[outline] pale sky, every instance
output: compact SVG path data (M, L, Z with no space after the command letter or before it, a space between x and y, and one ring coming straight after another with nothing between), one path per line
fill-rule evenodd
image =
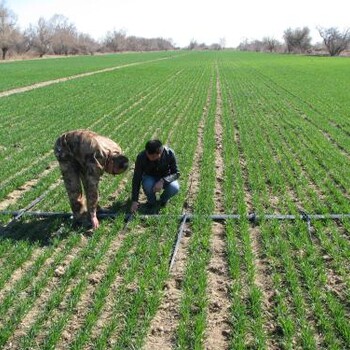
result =
M74 24L79 32L90 34L95 39L102 39L108 31L119 30L124 30L128 36L133 35L148 38L161 37L167 39L171 38L176 46L183 47L187 46L192 39L205 44L219 43L221 38L225 38L226 47L235 47L243 40L261 39L267 35L283 42L283 31L290 27L294 28L307 26L311 31L313 43L321 41L316 27L336 27L342 31L350 26L350 0L292 0L288 1L276 0L175 0L171 2L166 0L7 0L0 0L17 15L17 23L23 31L30 24L37 24L39 17L49 19L55 14L61 14L68 18L70 23Z

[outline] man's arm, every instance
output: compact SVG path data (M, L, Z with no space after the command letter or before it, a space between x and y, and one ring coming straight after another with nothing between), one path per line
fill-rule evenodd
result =
M177 161L175 154L170 148L169 150L169 162L170 174L164 177L163 178L165 184L168 184L176 180L180 177L180 173L178 168Z
M138 155L135 163L135 167L132 182L132 196L131 198L133 202L138 202L140 189L142 177L143 172L141 155Z

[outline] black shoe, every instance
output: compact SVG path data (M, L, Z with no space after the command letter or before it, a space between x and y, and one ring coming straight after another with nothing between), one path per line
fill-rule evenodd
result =
M168 202L169 201L160 201L160 206L163 208L167 206Z
M154 214L157 210L157 208L156 203L154 203L146 202L145 205L145 214Z
M97 214L107 214L111 212L109 209L100 207L97 209Z
M92 224L90 219L87 214L88 213L82 213L84 214L80 215L73 216L72 227L75 229L83 228L84 229L92 227Z
M91 221L85 220L83 220L73 219L72 226L72 228L77 230L80 229L90 229L92 228L92 224Z
M145 204L146 208L154 208L156 206L156 202L152 203L154 202L148 202L148 200Z
M73 229L77 229L82 227L83 225L83 221L81 219L77 219L73 218L72 225Z

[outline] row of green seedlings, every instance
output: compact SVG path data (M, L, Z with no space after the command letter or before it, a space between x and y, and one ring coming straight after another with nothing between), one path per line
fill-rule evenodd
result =
M326 141L322 135L318 134L317 138L315 137L317 131L311 126L307 122L301 123L295 118L284 119L280 126L285 130L289 130L289 132L282 132L285 138L289 137L294 144L297 154L300 154L301 161L300 162L310 175L314 183L317 183L324 196L330 197L329 203L327 210L341 213L349 211L348 198L349 195L346 190L348 183L346 172L346 164L350 162L343 154L335 149ZM287 111L283 105L274 108ZM299 136L298 140L294 139L297 134ZM322 154L322 158L318 155Z
M268 150L266 149L262 151L263 152L259 155L258 155L260 159L261 156L262 158L264 154L268 154ZM244 121L244 125L248 127L252 127L253 125L254 124L249 125L251 124L247 123L247 117ZM260 179L264 179L264 175L263 177L261 173L257 178L257 180ZM267 133L271 134L271 125L266 132ZM261 191L264 185L263 180L259 189ZM290 340L286 343L289 344L291 347L292 342L292 339L288 339ZM286 319L284 312L281 316L281 319ZM253 122L256 126L256 120L260 120L258 116L257 119ZM253 150L251 151L256 153L255 146ZM278 169L273 170L274 171L278 174ZM286 334L291 334L294 332L290 331ZM255 172L260 169L257 168L253 170L255 171ZM307 323L306 322L304 318L303 324ZM292 205L290 202L289 209ZM303 227L302 223L298 223L302 226ZM307 337L305 341L307 344ZM263 118L263 116L260 116L260 118ZM261 145L259 149L262 149ZM304 228L304 234L305 232L305 226ZM299 310L302 310L302 308L299 308ZM265 167L265 173L266 171L267 167L266 169ZM282 309L283 311L284 307L282 307ZM268 165L268 160L267 163ZM271 164L270 167L271 169Z
M339 232L340 230L334 222L328 222L326 227L320 226L319 230L316 229L319 239L322 235L321 244L323 246L324 242L328 240L327 236L324 232L325 228L328 227L332 229L333 233L330 238L334 245L334 247L329 243L326 247L321 248L327 252L331 251L330 256L334 259L339 261L334 266L336 273L344 279L347 286L347 290L349 290L349 282L348 273L344 270L343 266L346 266L346 262L349 256L349 245L346 237L342 237ZM293 173L290 172L287 174L286 170L288 169L287 163L286 165L281 167L285 168L284 175L289 175L285 182L295 183L295 178L292 176L298 171L298 167L295 163L294 159L295 153L289 152L292 148L289 143L278 148L287 156L290 157L289 164L293 164L294 160L294 168ZM299 188L298 195L307 205L306 210L311 212L319 200L318 196L309 196L305 193L305 189ZM269 128L268 132L271 139L276 138L284 139L284 135L273 133L274 129ZM337 246L340 252L336 253L337 249L333 249ZM292 142L294 138L291 136L290 141ZM337 197L332 200L336 203ZM293 184L293 186L297 186L297 184ZM267 129L266 131L266 138L267 136Z
M239 101L235 99L236 105L236 116L238 120L242 117L244 118L244 126L248 130L243 130L243 126L239 120L240 137L241 137L242 144L247 160L249 177L253 178L250 182L250 186L252 190L258 192L263 199L263 201L259 201L257 196L253 196L253 201L254 207L256 207L258 211L263 213L269 206L269 196L270 194L265 183L269 184L266 180L267 177L272 175L277 176L276 181L272 182L272 184L277 184L281 181L278 181L279 174L275 174L276 169L273 169L273 166L268 166L264 167L264 162L260 161L260 166L256 167L253 166L251 159L255 157L261 160L268 159L269 157L269 153L264 144L264 140L261 134L256 136L256 140L253 140L251 129L253 125L257 126L257 121L260 116L256 115L256 120L251 121L244 117L245 111L240 112L239 107ZM277 317L278 323L281 323L280 327L288 329L285 325L289 326L289 322L283 322L287 317L286 306L283 298L276 300ZM282 337L281 343L288 348L288 343ZM261 231L263 235L265 225L261 224ZM266 174L263 176L260 169L263 168ZM266 339L265 342L260 345L262 347L266 346ZM275 282L274 288L278 288L278 284ZM272 280L276 281L275 276ZM266 226L270 229L270 225ZM247 90L246 84L245 87Z
M284 94L279 94L280 100L283 100L286 106L295 111L296 114L302 115L306 122L296 124L297 119L292 119L290 124L295 128L300 128L307 137L305 141L310 149L314 150L313 155L325 170L330 173L331 179L345 190L349 184L345 181L349 178L348 169L349 157L350 153L349 132L347 132L345 127L342 129L330 122L330 116L326 115L322 112L323 107L322 103L314 104L312 100L306 102L302 100L297 96L282 93ZM278 93L278 88L270 80L264 85L274 94ZM321 153L323 158L319 159ZM331 145L328 138L331 138ZM269 95L264 97L268 99Z
M89 105L89 112L92 113L94 103L91 101L97 99L93 97L97 94L96 93L100 95L102 90L98 86L95 79L93 84L91 84L91 78L86 86L86 83L82 88L80 85L84 85L80 82L74 85L73 94L71 90L68 96L65 96L65 98L60 99L60 115L64 109L61 102L66 100L69 107L69 118L71 118L73 109L75 112L75 108L76 102L72 104L72 101L76 101L78 97L85 96L84 105ZM47 124L52 127L52 109L50 112L50 119L44 112L43 120L40 120L40 114L37 108L33 108L33 100L31 95L26 94L25 96L28 97L31 102L30 104L27 98L24 103L16 107L18 108L13 108L13 104L10 103L10 108L11 112L21 110L24 115L21 115L22 123L27 123L31 123L31 114L35 119L36 124L40 121L40 123L44 126ZM35 138L30 128L26 127L21 128L17 122L16 129L16 139L26 140L27 146L21 144L20 151L23 151L23 147L27 147L32 150L34 149L32 142L38 140L38 135L42 135L47 136L47 130L45 126L39 132L35 134ZM42 98L35 98L42 104L43 99L45 102L45 109L47 109L49 104L52 104L51 108L57 103L57 99L61 96L56 96L56 92L54 98L50 103L45 96L47 96L47 89L41 90L46 95ZM7 127L4 131L5 133L2 138L6 144L10 144L13 137L8 131ZM116 102L116 100L120 101L119 94L108 100L111 101ZM101 106L98 104L96 112L97 113L101 114ZM103 84L104 89L110 84L106 78L104 86ZM12 99L13 103L18 103L18 100L23 100L23 95L20 96L16 102ZM125 89L121 89L124 93L131 90L123 88ZM13 120L7 117L13 125ZM63 93L67 93L67 91L63 89ZM95 91L95 95L90 95L91 91L93 94ZM86 101L86 95L90 98ZM49 95L53 95L51 90ZM114 86L115 84L115 80L113 80ZM55 93L58 89L54 89ZM135 88L131 91L135 92ZM27 127L27 124L23 125ZM149 84L149 79L147 83ZM81 92L84 91L84 94ZM79 124L81 121L78 121ZM130 79L130 75L128 78ZM91 90L91 86L93 87ZM89 103L85 102L88 101ZM130 86L130 80L129 83ZM6 113L6 107L5 110Z
M233 104L238 102L234 98L232 104L232 118L236 119L237 124L235 127L239 134L240 142L242 142L242 148L241 152L245 151L245 141L251 136L245 135L245 131L241 130L241 129L239 124L237 120L239 117L239 109ZM265 191L265 194L263 194L263 190L265 185L264 182L261 182L261 188L259 185L257 192L264 198L261 205L256 207L257 203L257 196L253 194L253 207L260 208L260 210L263 214L265 208L268 209L269 205L269 193ZM241 157L245 157L247 160L248 168L245 172L245 176L247 176L255 178L246 185L247 189L253 190L251 184L259 178L260 174L256 174L256 169L252 170L251 164L251 160L249 159L247 153L241 155ZM262 334L262 330L260 327L261 341L256 340L261 347L266 346L266 340ZM257 303L253 303L257 305L257 310L261 309L261 303L258 299L259 294L259 290L252 294L257 296ZM260 160L260 154L255 154L255 158ZM261 326L262 322L260 317L260 321L256 322ZM231 97L229 93L228 98L232 100L232 95ZM256 146L257 143L254 141L252 143ZM250 279L253 283L254 286L254 279ZM253 126L249 125L248 130ZM259 165L261 167L261 160ZM257 288L255 286L255 291Z
M143 307L144 311L140 315L137 310L131 312L135 317L128 316L126 321L125 330L119 330L120 335L119 338L115 344L115 348L120 348L134 346L137 348L140 347L146 334L151 318L154 315L159 304L161 295L159 294L164 281L165 275L163 275L158 286L159 290L153 293L153 302L150 304L147 300L147 294L144 296L145 300L139 302ZM170 249L173 243L174 235L174 231L170 231L170 239L167 243L166 255L164 256L165 260L161 262L166 269L168 265ZM117 319L114 319L112 323L106 329L106 335L102 338L103 340L102 344L104 344L116 326ZM166 219L165 222L159 223L157 221L157 229L161 230L168 230L170 226ZM185 121L179 130L179 134L186 136L186 131L189 131L188 125ZM180 145L183 145L183 141L179 140L174 144L175 149L179 149ZM120 304L119 310L124 310L124 313L128 312L121 306L124 304ZM190 144L186 143L188 153L190 150ZM182 186L186 184L181 181ZM98 345L101 346L101 339ZM183 127L187 125L187 129ZM159 270L164 274L164 271ZM190 157L191 153L188 154Z
M112 324L106 328L108 330L107 334L108 335L103 338L105 340L99 340L99 344L104 344L105 342L113 331L116 326L116 324L117 320L115 319ZM137 328L138 338L142 335L142 331L140 335L140 326L136 327L133 325L135 321L135 319L130 317L128 317L128 323L130 323L130 327L129 327L131 330L134 329L134 333ZM136 334L131 335L133 336L128 336L124 335L124 339L119 341L120 344L130 344L131 341L137 341L136 337L135 339ZM142 315L138 315L138 322L140 322L140 316ZM122 309L125 313L125 308L121 308ZM123 331L121 336L122 338L123 333ZM168 248L168 252L169 254L169 250ZM142 321L145 322L145 321L146 320ZM154 314L154 309L153 312Z
M37 342L38 335L41 335L45 340L42 346L44 349L53 348L55 344L61 335L61 330L64 326L71 315L71 309L77 304L80 299L81 294L87 287L89 283L88 277L91 272L96 270L103 262L117 233L122 226L123 222L119 219L119 224L115 223L107 230L101 230L93 236L93 240L97 240L95 246L86 251L85 247L76 254L74 260L69 264L67 269L64 274L56 284L48 299L36 317L26 335L20 339L21 348L25 348L32 347L35 342ZM118 252L114 257L114 262L116 266L120 266L124 260L126 255L134 241L136 237L127 237L123 242ZM92 241L89 240L88 247Z
M127 317L127 323L131 325L126 327L129 331L122 331L116 344L116 348L121 347L134 346L139 347L142 342L149 324L151 318L155 313L158 306L160 302L160 295L158 295L157 302L153 306L148 304L146 300L144 306L145 310L144 313L150 317L145 317L142 315L138 315L138 323L136 326L134 318ZM189 130L188 125L185 120L180 130L179 129L179 134L186 136ZM177 144L174 145L176 150L184 143L178 140ZM169 243L173 244L174 232L172 231L170 235L171 239ZM169 258L169 246L168 244L167 252L166 256ZM185 179L181 180L181 186L185 185L183 182ZM188 118L187 122L192 122L192 119ZM168 259L166 259L166 264L168 263ZM191 145L186 143L188 147ZM164 230L164 226L160 229ZM190 147L186 150L189 151ZM160 288L162 285L160 283ZM185 172L182 174L185 175ZM164 280L161 281L164 283ZM185 127L187 124L187 128ZM190 152L188 155L190 156Z
M97 130L102 134L113 130L112 139L120 140L128 146L122 148L131 160L131 162L135 159L137 154L140 150L140 140L136 135L143 134L144 142L154 134L161 138L163 133L165 135L179 117L178 114L181 108L183 108L182 104L176 101L181 101L182 90L177 88L177 91L168 91L172 84L175 88L177 85L168 81L167 87L163 85L163 91L161 95L158 93L156 101L153 97L145 102L140 108L134 110L128 117L127 123L113 129L114 120L110 118L110 122ZM116 177L114 182L109 176L105 182L101 182L101 205L104 205L104 201L107 197L104 193L110 193L110 189L117 186L123 177ZM134 137L129 131L134 130ZM192 84L189 84L189 95ZM189 105L188 107L192 108L196 105ZM168 127L162 127L165 123ZM154 124L158 128L153 128ZM179 83L180 88L182 83ZM105 191L105 185L107 188Z
M28 193L28 200L36 199L38 194L42 193L43 188L41 182L40 184L36 186L35 190ZM54 171L46 180L46 183L51 184L51 182L56 180L58 175L58 171ZM57 198L53 198L49 195L47 202L51 207L51 211L52 209L52 203L57 201ZM56 191L59 193L59 196L65 198L63 186L59 186L61 187ZM124 130L124 135L127 131L128 130ZM135 142L136 142L136 138L134 138ZM126 136L125 134L125 140L126 138L127 134ZM136 144L134 145L136 149Z
M295 180L294 174L298 173L298 167L300 168L295 161L295 153L299 146L294 142L295 138L292 136L288 138L279 131L277 134L272 132L270 128L269 133L269 138L278 138L281 140L285 140L283 146L279 148L287 159L288 165L282 157L282 168L287 169L292 165L294 167L292 173L288 172L288 182L293 183L293 187L298 188L298 185ZM333 259L346 259L348 250L346 239L340 235L338 230L334 230L337 226L332 222L326 224L329 225L333 228L334 236L337 231L335 239L336 247L342 247L336 255L333 251L331 255ZM299 188L298 193L298 197L302 198L305 203L306 211L311 212L319 202L319 197L314 193L313 195L307 194L304 188ZM341 198L341 203L346 205L342 208L343 212L348 212L349 209L339 191L336 191L337 196L329 200L332 202L337 203L338 198ZM323 230L317 230L317 234L323 234L322 243L327 237L323 232ZM291 143L295 144L295 152L293 152L293 147L291 147ZM345 278L347 273L342 272L341 276ZM306 182L311 180L306 178L304 181ZM327 209L332 211L332 206ZM330 248L330 245L328 245L327 252ZM298 176L302 177L304 175L300 174ZM324 193L326 193L327 189L324 189ZM334 191L329 191L332 195ZM337 265L340 267L341 263ZM312 201L309 199L312 198ZM284 174L286 174L285 170Z
M245 192L248 188L245 177L247 171L241 168L241 153L240 138L235 107L226 78L223 76L221 85L223 98L226 102L223 106L223 132L224 180L224 196L225 212L241 215L242 219L238 221L234 220L227 220L226 225L227 253L228 264L232 283L230 289L231 305L231 320L232 328L230 348L235 349L244 349L248 346L259 348L264 348L267 342L263 327L262 300L261 292L255 284L256 269L254 265L254 256L250 234L250 225L246 218L248 214L248 209L245 200Z
M101 70L106 68L110 68L122 66L135 63L151 61L161 58L169 58L177 54L173 52L163 52L161 53L132 53L125 55L112 55L96 56L72 57L63 59L45 60L32 60L9 63L0 67L0 71L3 78L0 83L0 91L4 91L18 87L26 86L45 81L73 76L79 74Z
M288 104L292 108L298 113L300 113L304 119L308 120L310 128L315 128L324 136L321 138L323 144L328 144L330 141L334 146L334 152L339 153L340 150L349 157L350 151L349 136L350 130L350 126L345 124L343 121L345 116L345 111L336 113L334 111L330 114L325 113L325 107L323 103L317 99L308 98L306 101L302 100L298 95L288 94ZM335 104L340 102L334 99L332 100L334 109ZM319 145L322 147L325 145Z
M62 184L57 190L58 195L54 197L50 196L49 196L47 201L45 200L46 203L48 203L49 207L48 209L51 208L52 210L53 203L57 203L57 197L62 198L64 199L61 201L65 203L65 207L67 207L66 201L67 203L64 187ZM40 239L40 235L38 238L38 234L35 230L29 235L34 239ZM16 266L11 264L8 267L9 270L8 273L3 276L10 276L10 270L15 271L13 270L17 267ZM131 150L132 149L136 149L137 144L137 139L135 136L134 140L136 143L135 145L130 145ZM37 186L37 190L33 191L35 196L36 192L41 193L41 186ZM57 176L56 172L49 177L53 177ZM16 257L18 254L15 253L13 257ZM19 236L22 232L18 232ZM46 179L49 180L51 183L50 179ZM170 126L171 128L171 124L169 124ZM28 237L28 233L26 236ZM127 132L127 130L124 131ZM142 130L139 131L142 132ZM116 133L119 134L119 132ZM113 182L108 182L111 183Z
M124 106L126 106L125 103L120 105L122 105L122 107L119 107L118 105L117 110L122 111L122 109L120 108L124 107L124 111L126 107ZM117 126L115 129L117 129L119 125L118 124L120 124L114 121L114 123L118 125ZM129 119L134 116L131 116L133 115L127 117L129 118ZM111 117L110 122L112 122L113 120ZM118 136L118 140L120 137L121 136ZM139 96L143 93L141 91L141 94ZM114 113L117 111L113 111ZM52 148L52 145L48 145L51 146ZM120 114L119 112L118 116ZM105 118L106 117L102 118L105 119ZM77 88L76 90L78 90ZM143 106L142 108L144 108ZM129 102L130 104L130 101ZM112 128L112 125L111 126Z
M349 106L349 93L346 87L348 83L347 76L349 69L348 64L344 61L335 61L327 60L307 62L305 58L300 58L300 62L303 66L302 71L296 72L297 67L294 64L286 74L280 75L281 71L274 66L272 70L270 67L255 67L258 69L263 69L265 73L269 75L276 83L283 87L287 80L290 93L306 104L313 105L317 108L314 109L319 113L319 117L326 122L332 120L340 125L344 129L349 130L350 124L346 117Z
M215 165L214 157L216 144L214 127L215 123L216 99L216 91L215 84L211 83L206 86L210 89L209 95L210 97L210 103L208 107L206 120L204 120L203 153L200 166L200 185L194 205L194 214L201 214L191 222L191 228L192 234L190 243L188 249L187 263L182 283L182 295L180 303L179 316L179 323L176 332L176 346L180 348L187 348L196 349L203 348L204 344L204 337L206 329L206 315L208 311L207 290L207 277L206 268L210 259L210 239L212 228L212 221L204 216L213 214L214 206L213 197L215 186ZM214 65L212 64L207 67L211 72L211 81L216 81Z
M335 150L315 128L306 121L302 122L297 118L281 118L279 124L284 137L291 135L298 153L301 153L302 162L303 168L306 168L313 178L314 183L320 183L319 178L325 179L321 184L321 190L326 194L330 193L334 198L331 202L335 207L326 209L331 211L342 212L346 211L348 201L344 195L344 190L349 185L347 181L347 176L344 176L344 164L350 162L339 151ZM292 113L289 108L290 104L287 102L274 105L273 110L288 114ZM266 90L264 97L270 101L276 100L274 95L268 90ZM276 123L276 118L273 117L266 122L271 123ZM270 115L267 110L266 115Z
M102 119L106 115L117 115L130 105L130 98L136 98L155 86L146 77L142 84L138 79L136 73L133 73L135 86L133 92L122 87L125 80L116 80L115 76L119 72L107 73L93 78L86 78L77 82L71 82L62 85L39 90L9 99L4 114L18 114L19 110L23 114L21 123L16 125L16 132L12 133L7 130L2 139L8 149L20 142L17 150L4 159L2 176L3 184L0 195L3 196L40 173L44 170L48 160L52 160L52 147L57 136L63 131L70 129L89 127L93 118ZM40 132L33 133L32 128L33 123L41 125ZM52 96L53 91L56 98L50 99L44 98L49 92ZM115 84L119 84L118 95L115 94ZM130 73L128 79L128 84L132 86ZM153 79L154 84L159 84L160 80ZM67 84L71 87L68 92L66 88ZM35 168L30 167L34 160ZM61 116L53 119L52 115ZM21 176L13 176L16 174L21 173ZM73 95L70 90L76 91ZM92 81L95 86L91 88ZM72 121L72 115L76 116ZM108 93L106 86L109 86Z
M143 319L144 318L139 316L139 323L140 323L136 328L132 321L131 323L131 327L129 328L133 330L131 334L126 335L122 335L123 341L118 343L120 347L121 346L124 345L125 347L128 343L129 347L131 343L135 346L141 342L143 341L143 337L145 336L145 332L139 331L140 329L145 329L146 331L148 324L149 326L150 319ZM185 132L186 129L188 134L189 127L186 128L182 130L179 130L180 134L185 135L180 132ZM156 308L154 308L149 310L150 313L154 315ZM179 143L178 147L179 147L181 143L180 139L178 143ZM158 305L160 301L158 296L158 300L157 305ZM188 147L190 145L186 143ZM118 348L118 345L115 347ZM185 122L184 125L186 125ZM189 151L189 149L186 150ZM142 327L143 324L143 328Z
M271 133L270 129L269 132Z
M32 229L25 232L25 236L29 239L38 240L49 240L50 235L44 231L38 234L37 230ZM5 273L3 275L3 281L8 280L11 276L11 271L15 271L17 264L8 264L3 265ZM28 193L28 199L31 200L37 197L38 194L43 193L42 184L42 183L36 186L35 190ZM19 247L13 254L10 260L5 260L8 262L15 260L15 261L19 260L19 262L23 262L22 254L23 250ZM60 198L66 199L65 191L62 185L57 189ZM57 179L57 172L53 172L49 178L45 179L49 184ZM58 199L53 199L52 196L48 196L48 200L47 203L49 203L49 207L52 207L52 203ZM35 249L34 245L29 244L28 250L32 253ZM20 230L14 234L16 235L11 236L17 236L23 234L22 230ZM12 234L16 230L16 229L11 230ZM43 233L47 235L48 237L43 236ZM67 200L64 201L66 204Z
M328 128L331 124L337 124L337 127L343 130L349 130L350 123L345 117L347 112L349 96L346 87L347 83L347 75L346 73L349 68L346 62L336 61L332 61L326 58L319 60L293 56L287 57L275 56L277 57L265 56L261 56L258 60L256 55L249 54L244 56L244 61L240 61L239 64L254 70L257 77L262 76L272 84L288 93L290 99L299 101L303 107L312 107L313 111L318 113L318 118L324 121ZM331 119L333 122L327 124Z

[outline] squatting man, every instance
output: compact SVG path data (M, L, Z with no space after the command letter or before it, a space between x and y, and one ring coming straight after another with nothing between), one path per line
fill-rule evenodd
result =
M89 220L94 230L100 225L96 214L98 201L98 186L100 178L104 172L114 175L120 174L126 171L129 162L127 157L123 155L120 146L110 139L88 130L77 130L64 133L58 138L54 147L54 152L59 164L69 199L75 223L82 224ZM82 184L86 194L86 199L82 191Z
M150 208L156 204L156 192L162 192L160 196L160 205L165 206L171 197L177 194L179 190L179 183L177 180L180 176L174 151L170 148L162 145L161 141L157 140L151 140L146 143L144 150L137 155L132 183L132 203L130 209L132 213L136 212L139 206L139 195L141 184L144 192L147 198L147 204Z
M100 226L97 216L98 196L98 187L100 179L104 172L114 175L122 174L128 169L129 161L127 157L123 155L121 147L110 139L88 130L74 130L62 134L56 141L54 148L54 153L58 161L68 196L75 223L82 224L89 222L94 230ZM146 143L145 149L137 157L132 184L132 199L131 212L135 213L139 206L138 200L141 183L150 206L156 205L156 192L163 192L160 197L161 205L165 206L169 199L179 192L179 184L177 180L180 176L175 155L173 150L165 146L158 140L151 140ZM86 199L83 194L83 188L86 195Z

